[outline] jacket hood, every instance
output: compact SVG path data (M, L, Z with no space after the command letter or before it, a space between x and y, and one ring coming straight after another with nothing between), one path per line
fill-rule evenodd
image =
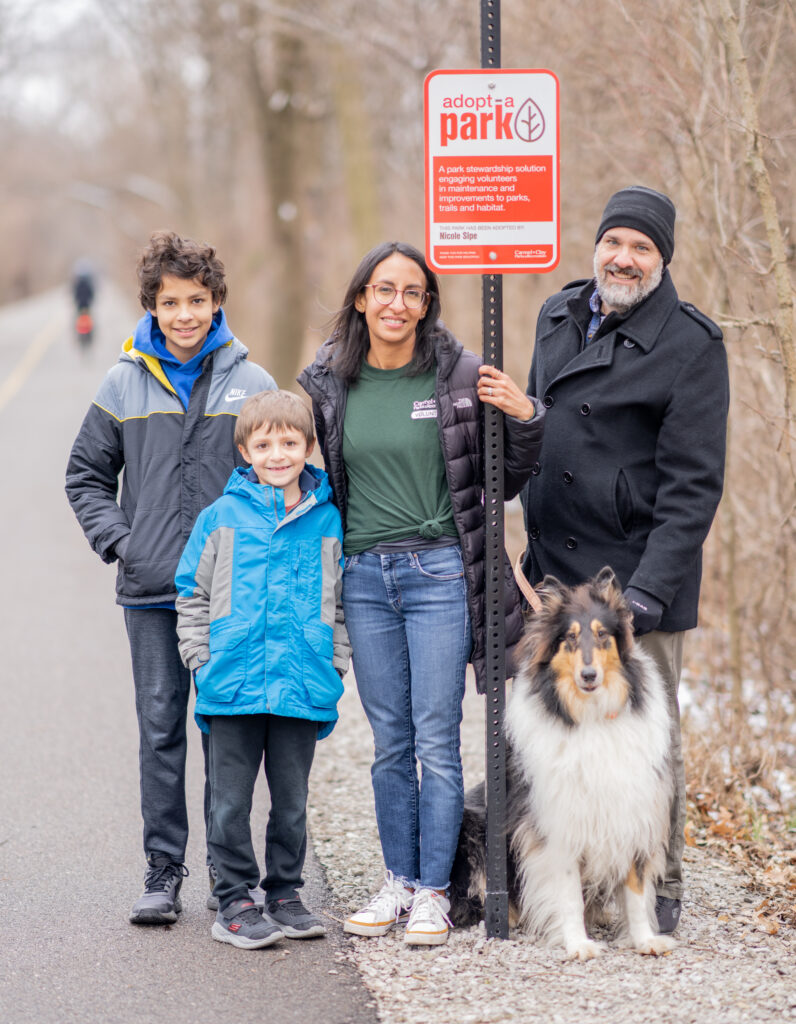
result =
M167 362L174 366L180 366L189 372L195 363L200 363L211 352L216 351L214 367L216 372L228 372L235 364L248 357L248 349L233 335L228 326L223 311L219 310L214 319L214 325L211 329L201 351L186 364L180 364L163 346L161 354L153 338L152 326L162 338L162 333L148 312L137 324L135 333L123 343L119 361L124 362L129 360L144 365L168 390L173 390L162 364Z
M184 364L167 349L164 336L155 317L149 312L145 313L136 326L133 338L133 346L138 352L155 357L161 361L190 368L195 364L201 362L208 353L232 341L233 335L227 323L224 310L220 309L214 314L212 325L200 351Z
M282 489L259 484L249 466L234 468L224 490L224 494L235 494L262 506L269 511L275 510L281 518L285 515L284 495ZM299 478L299 485L304 496L300 504L292 509L290 515L299 514L316 505L332 501L332 492L326 472L307 462Z

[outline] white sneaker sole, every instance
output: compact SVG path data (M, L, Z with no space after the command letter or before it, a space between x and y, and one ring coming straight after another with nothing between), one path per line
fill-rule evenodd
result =
M343 929L344 933L368 937L378 937L387 934L394 925L395 921L385 925L379 924L370 925L363 923L355 922L348 920L344 922Z
M276 931L260 939L251 939L230 932L217 922L212 927L211 932L213 939L225 943L244 949L254 949L267 947L276 942L284 936L282 931Z
M345 921L343 927L343 932L368 937L378 937L386 934L397 924L403 924L408 920L409 916L408 912L394 921L386 922L381 922L370 924L366 922L360 922L350 918Z
M447 942L449 931L445 930L444 932L429 933L421 932L411 932L407 931L404 937L405 944L414 945L439 945Z

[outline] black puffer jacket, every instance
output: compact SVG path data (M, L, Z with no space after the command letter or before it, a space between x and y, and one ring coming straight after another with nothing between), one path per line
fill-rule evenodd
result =
M472 660L480 693L486 689L485 642L485 541L483 445L483 407L477 396L479 357L468 351L441 325L435 345L437 422L456 526L459 534L468 587L468 600L473 633ZM312 399L319 444L345 529L347 497L347 483L342 454L343 427L348 389L329 366L334 346L327 340L314 362L297 379ZM540 453L544 408L534 399L535 414L528 423L504 416L504 483L506 500L519 493ZM513 650L521 636L523 622L519 596L509 559L505 556L504 577L504 603L506 619L507 675L513 675Z

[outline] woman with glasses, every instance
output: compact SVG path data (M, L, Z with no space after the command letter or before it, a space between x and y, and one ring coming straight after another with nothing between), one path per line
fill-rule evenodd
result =
M345 527L343 603L359 694L374 735L375 754L371 777L387 880L377 895L343 925L346 932L369 936L384 935L396 922L408 919L405 942L428 946L446 942L449 927L447 891L463 810L460 728L466 664L472 660L480 690L485 688L484 607L483 402L504 411L505 497L513 497L529 476L541 443L544 410L507 376L464 349L441 322L437 279L418 250L405 243L389 242L370 250L354 273L329 338L298 380L312 398L318 439ZM506 636L509 657L523 629L519 600L509 566L506 576Z

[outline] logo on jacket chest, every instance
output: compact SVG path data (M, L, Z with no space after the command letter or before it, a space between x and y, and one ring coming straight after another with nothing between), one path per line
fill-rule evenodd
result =
M437 418L437 410L434 398L425 400L414 401L411 416L413 420Z

